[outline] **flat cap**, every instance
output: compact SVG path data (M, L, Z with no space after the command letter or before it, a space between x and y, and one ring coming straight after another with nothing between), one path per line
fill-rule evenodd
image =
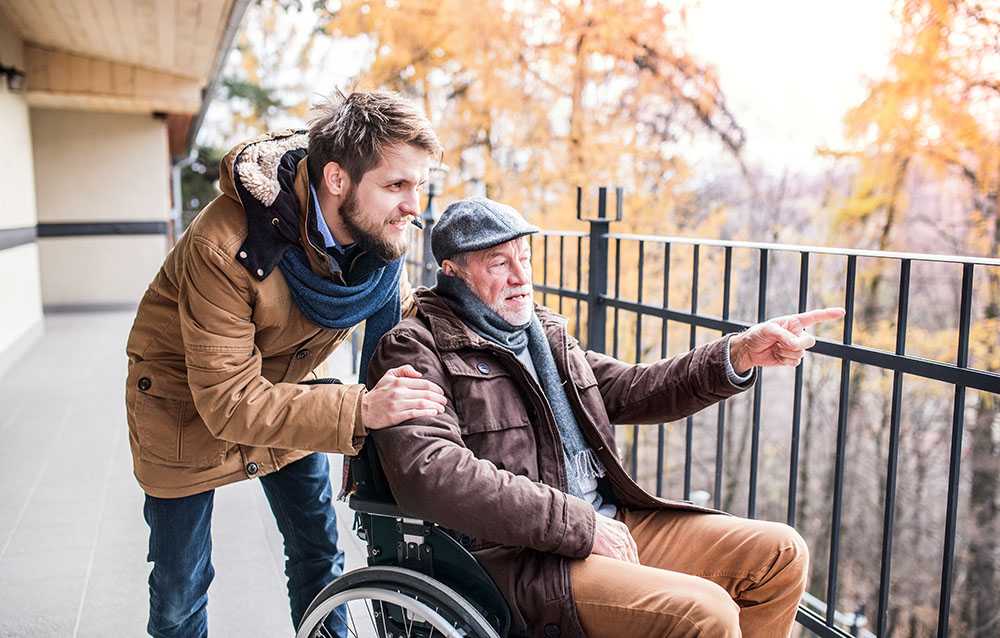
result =
M433 256L439 265L445 260L461 253L486 249L523 236L539 232L538 228L528 223L513 207L482 197L457 200L449 205L433 228L431 236L431 248Z

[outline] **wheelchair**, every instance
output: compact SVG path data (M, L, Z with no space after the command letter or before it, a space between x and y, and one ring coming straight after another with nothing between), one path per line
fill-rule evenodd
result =
M325 621L343 605L350 638L508 638L511 620L509 607L493 580L470 552L471 539L441 527L435 523L410 517L398 507L385 479L374 446L370 442L350 462L350 477L356 489L348 501L355 514L354 530L367 545L367 566L344 574L319 593L304 614L295 638L329 638Z

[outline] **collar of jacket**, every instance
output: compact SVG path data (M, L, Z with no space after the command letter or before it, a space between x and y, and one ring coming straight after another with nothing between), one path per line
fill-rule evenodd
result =
M464 323L451 309L446 300L431 289L421 287L414 292L417 313L425 318L429 326L436 345L439 351L456 351L468 348L485 349L494 349L500 347L477 333ZM535 311L550 343L557 343L559 335L566 330L566 319L551 312L544 307L536 304Z
M275 268L287 249L296 244L304 248L313 271L322 276L342 278L338 263L321 248L323 241L316 220L317 213L308 192L309 179L306 158L308 138L304 130L270 134L246 144L238 151L233 162L232 174L235 191L245 211L247 222L247 236L240 248L240 261L254 279L264 280Z

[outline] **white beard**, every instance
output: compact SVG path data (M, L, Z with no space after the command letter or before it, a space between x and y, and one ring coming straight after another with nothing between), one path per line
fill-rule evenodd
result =
M500 301L493 303L487 303L487 306L508 323L514 326L522 326L530 322L534 312L533 304L530 302L532 291L528 289L529 301L522 310L513 311L504 307L503 300L508 296L517 292L525 292L524 290L518 291L508 289L503 291L499 297Z

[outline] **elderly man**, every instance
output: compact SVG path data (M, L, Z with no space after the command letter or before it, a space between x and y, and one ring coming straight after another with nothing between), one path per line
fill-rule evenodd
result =
M612 424L664 422L685 417L753 385L756 365L796 365L815 340L802 331L814 322L841 317L843 310L829 309L776 319L698 347L683 355L647 365L630 365L599 353L585 351L567 333L564 318L533 304L528 235L537 232L512 207L481 198L455 202L446 210L432 235L432 251L441 268L435 289L416 291L416 314L397 325L381 340L368 371L371 381L404 362L413 365L425 378L443 388L448 402L443 413L412 419L395 428L371 432L391 489L404 510L473 537L473 552L499 585L513 611L515 634L541 638L649 636L788 636L807 577L808 551L803 539L787 525L739 518L687 503L654 498L630 479L616 456Z

